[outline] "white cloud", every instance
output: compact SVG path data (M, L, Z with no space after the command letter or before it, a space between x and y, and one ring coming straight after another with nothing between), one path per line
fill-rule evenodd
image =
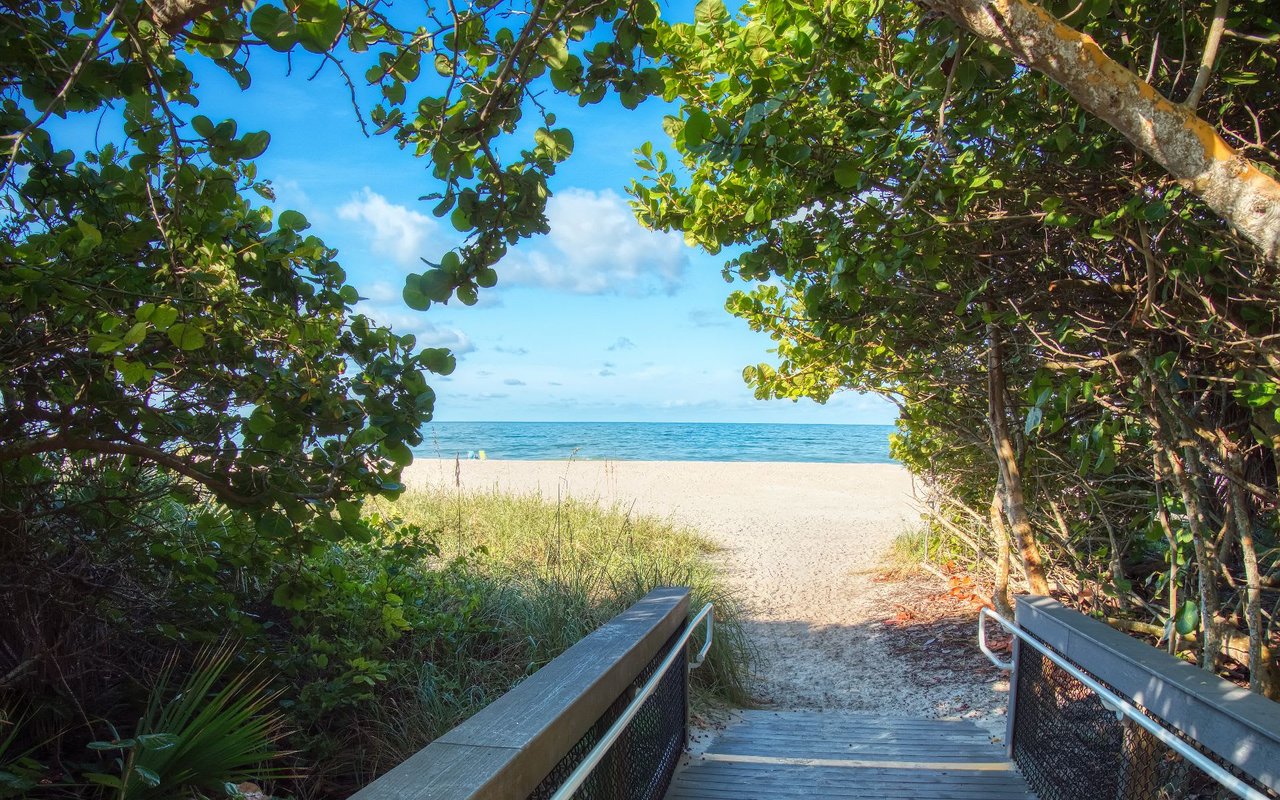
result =
M357 311L367 315L381 325L390 326L397 335L413 334L416 338L418 348L446 347L456 355L461 355L474 351L476 347L464 332L456 328L437 325L427 321L424 314L404 307L396 307L381 303L367 300L358 304Z
M539 286L584 294L674 292L679 285L688 262L688 250L679 236L646 230L636 222L626 201L615 192L607 190L600 192L571 188L556 193L548 202L547 213L550 229L548 236L514 250L498 266L500 280L507 284Z
M701 328L718 327L728 326L733 318L727 311L713 311L705 309L697 309L689 312L688 317L694 326Z
M620 337L612 344L606 348L609 351L618 351L635 349L636 345L633 341L626 337Z
M366 186L362 191L337 210L338 217L345 221L359 223L361 232L368 242L372 252L389 258L400 267L426 269L419 259L424 257L436 261L451 247L438 220L401 205L395 204Z
M373 305L395 304L402 301L402 288L385 281L376 281L360 292L362 296Z

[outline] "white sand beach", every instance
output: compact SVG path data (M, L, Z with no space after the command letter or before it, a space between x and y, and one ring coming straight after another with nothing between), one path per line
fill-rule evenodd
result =
M404 473L406 485L460 486L466 491L536 492L551 500L564 496L618 505L695 529L725 548L721 556L729 579L747 605L749 633L761 654L755 689L759 701L782 708L816 708L920 716L967 716L998 733L1005 695L987 679L944 681L929 688L907 679L913 665L884 645L882 621L894 615L896 605L915 583L875 581L887 547L904 526L916 523L911 475L898 465L734 462L542 461L418 460Z

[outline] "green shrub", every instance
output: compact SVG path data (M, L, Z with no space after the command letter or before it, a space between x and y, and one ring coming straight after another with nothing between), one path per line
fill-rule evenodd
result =
M167 657L189 666L202 648L230 639L236 644L237 670L258 662L289 728L287 768L301 776L267 788L301 798L344 797L487 704L657 585L692 586L695 610L708 600L717 604L717 639L706 666L695 674L698 699L745 701L747 652L733 599L715 577L712 545L686 531L587 503L547 503L538 498L415 492L367 513L363 524L377 535L294 551L259 533L247 517L215 506L175 501L163 477L118 461L65 465L42 491L6 495L3 511L20 520L11 537L0 537L0 556L9 567L0 580L0 634L21 646L0 653L0 798L19 782L38 784L20 793L33 797L107 797L116 791L85 776L122 774L122 752L94 749L91 744L156 733L146 709ZM219 678L201 688L204 703L215 701L228 679ZM189 667L174 668L171 683L182 682ZM271 769L241 773L262 780Z

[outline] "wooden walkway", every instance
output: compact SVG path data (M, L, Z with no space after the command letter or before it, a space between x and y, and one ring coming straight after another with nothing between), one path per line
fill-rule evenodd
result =
M1036 800L1000 745L992 744L987 734L970 722L795 711L745 711L702 752L688 756L676 774L666 800L772 800L776 798L838 798L842 800L929 800L940 797L961 800Z

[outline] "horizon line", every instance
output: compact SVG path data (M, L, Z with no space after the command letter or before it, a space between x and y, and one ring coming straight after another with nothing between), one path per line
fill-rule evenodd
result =
M869 427L895 427L897 422L785 422L771 421L765 422L697 421L645 420L473 420L441 420L433 419L423 424L427 425L438 424L584 424L642 424L665 425L796 425L819 426Z

